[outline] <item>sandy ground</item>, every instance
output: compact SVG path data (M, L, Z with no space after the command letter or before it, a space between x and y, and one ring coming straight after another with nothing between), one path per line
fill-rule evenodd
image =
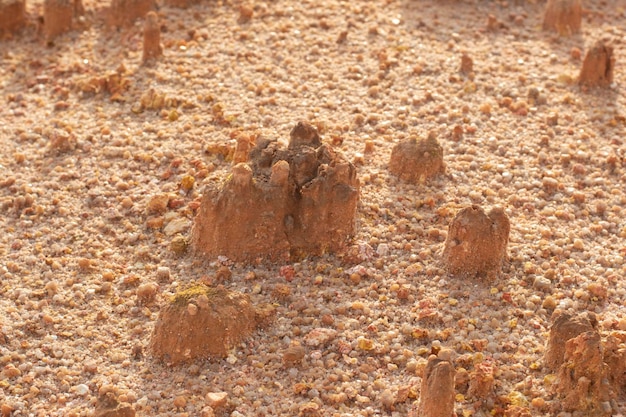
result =
M113 384L142 416L198 416L206 405L208 392L228 392L227 416L295 416L307 402L318 404L320 416L405 416L419 392L420 376L429 353L451 348L456 369L489 360L497 369L494 395L483 402L457 394L456 409L460 416L500 415L511 401L530 408L532 415L543 415L540 399L551 400L542 357L553 310L596 312L603 332L626 329L625 299L626 211L624 56L626 1L588 1L581 34L563 38L540 31L543 2L391 0L255 1L250 22L239 21L239 3L206 1L187 10L160 8L164 56L154 67L141 66L142 25L117 31L97 22L103 5L85 2L90 14L84 28L58 38L52 46L45 46L32 29L1 43L0 178L0 283L0 403L15 416L86 416L92 414L100 388ZM240 132L285 140L298 119L317 124L324 138L357 163L362 186L355 243L372 247L372 256L351 270L331 255L296 263L294 281L286 281L276 265L259 266L229 265L233 276L224 285L278 306L275 322L233 350L227 359L172 368L154 361L146 348L161 304L179 287L214 273L221 262L176 256L169 247L177 232L187 236L204 183L226 177L231 165L214 150ZM497 281L487 284L447 277L438 261L449 222L458 210L470 204L505 207L512 223L508 263ZM420 186L401 183L386 170L392 146L401 139L426 136L433 129L445 150L446 174ZM575 83L582 61L576 55L602 37L613 41L616 52L615 84L604 90L584 92ZM308 347L301 366L283 365L284 350L320 326L338 331L325 345ZM160 224L147 223L146 205L153 195L175 193L178 199ZM143 306L137 299L136 284L159 282L157 302ZM169 99L164 109L141 109L140 99L150 88ZM97 80L121 73L121 87L110 95ZM473 59L473 75L459 73L463 52ZM179 191L182 177L192 174L197 182L190 192ZM502 25L487 32L487 14L493 14ZM275 287L288 284L291 294L276 298ZM171 278L159 279L157 269L169 268ZM41 10L41 2L27 6L32 15ZM364 153L366 140L373 142L373 153ZM399 390L408 395L393 404Z

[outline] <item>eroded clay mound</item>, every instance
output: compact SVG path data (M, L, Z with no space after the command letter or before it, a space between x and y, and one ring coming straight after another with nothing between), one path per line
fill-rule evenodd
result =
M84 8L81 0L45 0L43 6L43 31L47 42L50 42L55 38L61 34L71 30L75 19L84 14Z
M606 338L603 345L604 349L604 362L608 365L609 373L608 375L609 381L615 392L622 400L626 398L626 332L622 331L612 331Z
M0 0L0 35L7 34L18 30L24 27L26 23L25 0Z
M246 337L261 323L267 315L265 310L254 307L247 295L229 291L221 287L211 287L201 284L197 284L177 294L161 310L152 335L150 346L153 355L160 360L173 365L198 359L218 358L226 357L229 350Z
M562 313L555 318L551 327L549 338L544 356L544 362L547 368L554 371L558 369L562 364L564 360L565 350L565 345L567 341L583 333L587 332L596 331L598 323L594 314L583 314L575 316L567 313Z
M495 207L487 215L481 207L474 205L463 209L458 213L450 224L443 252L443 262L445 267L450 274L467 277L478 277L492 279L496 277L506 256L510 224L508 217L502 208Z
M412 409L408 416L413 417L449 417L453 415L454 409L455 394L454 385L455 370L453 365L448 361L440 359L433 355L431 355L428 360L422 381L419 404L417 410Z
M583 63L579 77L579 83L584 86L597 87L605 87L610 85L613 81L613 75L615 63L615 58L613 54L613 47L602 41L598 41L586 54Z
M429 178L443 172L445 168L443 160L443 149L436 139L435 135L431 132L426 139L419 139L412 138L396 144L392 150L389 165L389 169L392 174L409 183L423 183Z
M359 184L354 166L344 157L322 142L316 130L310 124L299 122L292 131L289 145L286 149L276 141L261 141L251 150L249 163L239 163L233 167L232 174L221 187L210 186L205 189L200 208L195 220L192 235L192 244L195 250L211 257L222 255L236 261L252 262L260 258L266 258L273 261L282 261L341 250L350 236L354 235L356 209L359 196Z
M113 26L127 26L132 25L135 20L139 18L143 18L149 11L155 10L156 6L155 0L111 0L108 18L108 23Z
M580 31L582 19L582 7L581 0L548 0L545 11L543 25L543 30L550 30L558 32L561 35L569 35Z
M558 397L557 406L560 410L568 412L579 412L586 416L611 416L613 412L610 402L612 394L607 378L608 372L608 367L603 360L603 350L599 331L595 330L582 333L575 337L568 340L565 344L564 362L559 369L554 385L554 390Z

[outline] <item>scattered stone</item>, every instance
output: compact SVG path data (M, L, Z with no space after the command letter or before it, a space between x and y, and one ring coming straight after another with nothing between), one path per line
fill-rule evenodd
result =
M319 404L312 402L307 402L299 407L298 417L322 417L323 413L321 412Z
M579 76L579 84L583 86L594 87L608 87L613 81L613 77L615 62L615 58L613 55L613 47L607 44L603 41L599 41L586 53Z
M243 4L239 6L239 15L238 22L242 24L244 23L248 23L252 18L254 13L254 10L252 6L245 4Z
M581 0L548 0L544 14L543 29L558 32L561 36L574 34L579 32L581 28L582 16L582 4Z
M549 370L556 371L560 367L564 360L566 342L582 333L593 331L597 330L598 322L594 314L590 313L574 316L568 313L561 313L554 319L550 330L550 334L546 349L544 356L544 364Z
M51 42L58 36L72 29L74 19L84 13L84 9L81 0L45 0L43 6L43 22L44 20L43 30L46 42Z
M155 214L162 214L166 212L168 207L169 199L170 201L170 196L166 194L158 194L151 197L146 206L146 212L148 215Z
M309 346L313 347L317 347L324 346L334 340L337 335L337 330L332 329L328 328L317 328L310 331L304 338L304 343Z
M156 298L157 293L159 286L153 282L148 282L150 283L145 283L138 286L136 290L136 294L138 299L141 304L149 304L153 302Z
M552 388L558 397L557 402L560 411L571 412L577 412L589 417L600 416L609 416L613 415L610 403L613 396L608 381L608 367L603 361L603 350L601 342L601 337L598 331L594 329L593 331L588 331L568 340L565 344L565 351L563 362L558 371Z
M184 235L179 234L174 236L170 242L169 247L173 254L177 256L181 256L186 253L189 245L187 240Z
M214 410L218 410L226 406L228 401L228 392L208 392L205 397L206 404Z
M510 405L505 409L504 416L505 417L532 417L532 414L528 408L519 406L517 405Z
M108 19L108 23L113 26L127 26L132 25L135 20L139 18L143 18L149 12L156 8L155 0L111 0L111 2Z
M424 183L428 178L444 172L445 168L443 160L443 149L436 139L434 132L430 132L427 138L419 140L414 138L396 144L392 150L389 166L390 172L404 181L411 183Z
M157 268L156 273L156 277L159 282L169 282L170 280L171 275L170 270L168 267L164 267L162 266Z
M286 367L291 367L298 366L302 361L305 355L306 351L304 347L299 344L294 344L292 343L283 353L282 359L283 363Z
M163 233L167 236L173 236L180 233L186 232L190 225L190 221L185 217L181 217L170 220L167 224L163 229Z
M423 376L419 401L417 408L413 407L409 413L409 417L449 417L454 415L454 403L455 399L454 380L455 373L454 366L448 361L439 359L435 355L431 355L428 360Z
M300 122L293 128L288 148L284 149L277 141L264 140L257 143L250 153L250 163L238 163L232 169L232 175L219 187L210 185L205 189L200 207L192 231L192 244L196 252L212 257L223 255L234 261L254 262L261 258L276 261L297 260L305 256L336 252L345 247L346 242L355 232L355 218L359 192L359 184L354 166L343 156L321 141L316 129L307 123Z
M236 292L229 291L222 287L209 287L203 284L196 284L177 293L161 310L150 341L150 349L155 357L169 364L174 365L199 359L206 359L226 357L229 351L252 332L259 322L256 310L247 295ZM200 306L206 303L206 307L195 308L191 315L189 305ZM198 299L205 296L204 303Z
M2 404L0 407L0 413L2 416L3 417L10 417L11 414L13 410L14 410L12 406L6 403L2 403Z
M2 35L14 32L24 27L26 23L25 0L0 0L0 35Z
M156 59L163 55L163 49L160 40L160 28L158 16L155 11L151 11L146 14L144 25L143 55L142 61L145 63Z
M67 153L75 150L77 144L77 140L74 134L65 131L60 129L54 129L47 133L49 140L49 153L56 155Z
M125 402L120 402L115 391L105 391L101 390L99 397L98 397L93 417L135 417L136 413L135 409L129 404Z
M475 205L462 209L455 217L450 224L443 252L443 262L448 272L453 275L468 277L481 277L491 280L496 277L506 257L510 225L508 217L502 208L496 206L487 215L481 207Z

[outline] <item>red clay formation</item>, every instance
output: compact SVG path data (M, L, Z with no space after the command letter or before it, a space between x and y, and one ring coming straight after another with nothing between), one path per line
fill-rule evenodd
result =
M163 49L160 42L160 27L158 17L155 11L151 11L146 14L144 25L143 57L143 63L159 58L163 53Z
M468 396L480 401L484 401L494 394L495 376L495 369L492 363L486 361L475 365L474 369L469 376L470 378L468 392Z
M250 151L250 163L239 163L232 168L232 174L221 187L208 186L204 193L192 233L192 244L196 251L211 257L222 255L236 261L253 262L261 258L277 261L295 260L310 255L314 256L343 249L347 239L354 234L356 209L359 196L359 184L354 166L344 157L322 142L315 128L301 121L293 128L288 148L284 149L277 141L262 140Z
M581 0L548 0L545 11L543 25L543 29L546 30L556 31L561 35L570 35L580 31L582 18L582 7Z
M613 55L613 47L607 44L603 41L598 41L586 54L584 59L579 77L579 84L583 86L597 87L605 87L611 84L613 80L613 75L615 63L615 58Z
M596 330L582 333L575 337L568 340L565 344L564 362L559 369L552 388L558 397L555 403L556 411L577 412L589 417L612 416L613 412L611 401L614 396L608 382L608 367L603 360L603 352L600 333Z
M495 207L487 215L481 207L474 205L463 209L455 216L450 225L443 252L443 262L449 274L466 277L479 277L491 280L496 277L506 257L510 223L506 214L502 208Z
M199 359L217 358L226 357L229 350L246 337L259 325L264 325L270 312L261 308L255 308L247 295L229 291L221 287L209 287L203 284L197 284L176 294L171 301L162 307L150 343L150 349L155 357L169 364L174 365Z
M422 380L421 389L418 407L412 409L409 413L409 417L450 417L454 415L455 387L454 382L455 370L453 365L448 361L439 359L436 355L431 355L426 366Z
M25 4L25 0L0 0L0 35L10 33L21 29L26 24Z
M444 172L445 168L443 160L443 149L437 140L434 133L430 132L427 138L419 140L414 138L398 143L392 150L389 166L390 172L404 181L411 183L424 183L428 178Z
M109 24L113 26L120 26L131 25L136 19L144 17L148 12L154 10L156 5L155 0L111 0L111 2L108 19Z
M84 9L81 0L45 0L43 7L43 19L44 21L43 30L46 42L51 42L58 36L72 29L74 19L84 13Z
M164 4L170 7L185 8L187 8L194 4L198 4L201 0L164 0Z
M564 360L565 350L565 345L567 341L585 332L596 331L598 323L594 313L584 314L576 316L566 313L560 313L554 320L550 330L550 334L546 349L544 356L544 364L550 370L555 371L561 366Z
M603 345L604 349L604 361L608 366L609 372L608 377L610 383L617 395L621 397L621 399L626 399L626 332L622 331L613 331L606 337Z
M460 72L464 74L469 74L473 72L473 61L471 57L466 53L462 53L461 59Z

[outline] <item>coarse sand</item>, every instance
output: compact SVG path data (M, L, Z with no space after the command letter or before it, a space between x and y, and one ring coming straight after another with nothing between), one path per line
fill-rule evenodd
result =
M114 28L104 25L107 2L84 0L85 16L76 19L76 29L46 42L41 31L42 0L27 1L28 27L0 41L0 370L1 416L91 416L100 394L113 393L141 416L406 416L418 400L424 369L431 354L450 361L456 372L455 411L458 416L525 415L552 415L554 374L544 366L543 357L553 313L595 313L601 335L626 330L626 148L625 69L626 0L585 1L581 32L561 35L542 30L544 1L437 0L204 0L185 9L159 6L163 54L143 64L143 20L130 27ZM191 226L206 184L221 182L230 174L232 153L240 136L286 141L298 120L316 125L322 139L356 165L361 195L357 210L356 259L334 253L290 263L243 265L221 258L204 259L187 249ZM228 289L249 294L253 303L274 303L276 310L274 321L234 347L225 358L171 367L153 358L148 347L159 310L177 290L196 282L218 281ZM503 207L511 222L508 257L499 276L490 282L449 277L440 260L450 221L464 206ZM392 147L403 140L427 138L432 131L444 150L445 172L420 184L404 183L387 170ZM577 79L586 50L603 38L612 44L615 62L612 84L599 89L578 86ZM612 415L626 414L626 394L620 386ZM467 389L481 371L490 379L489 390Z

